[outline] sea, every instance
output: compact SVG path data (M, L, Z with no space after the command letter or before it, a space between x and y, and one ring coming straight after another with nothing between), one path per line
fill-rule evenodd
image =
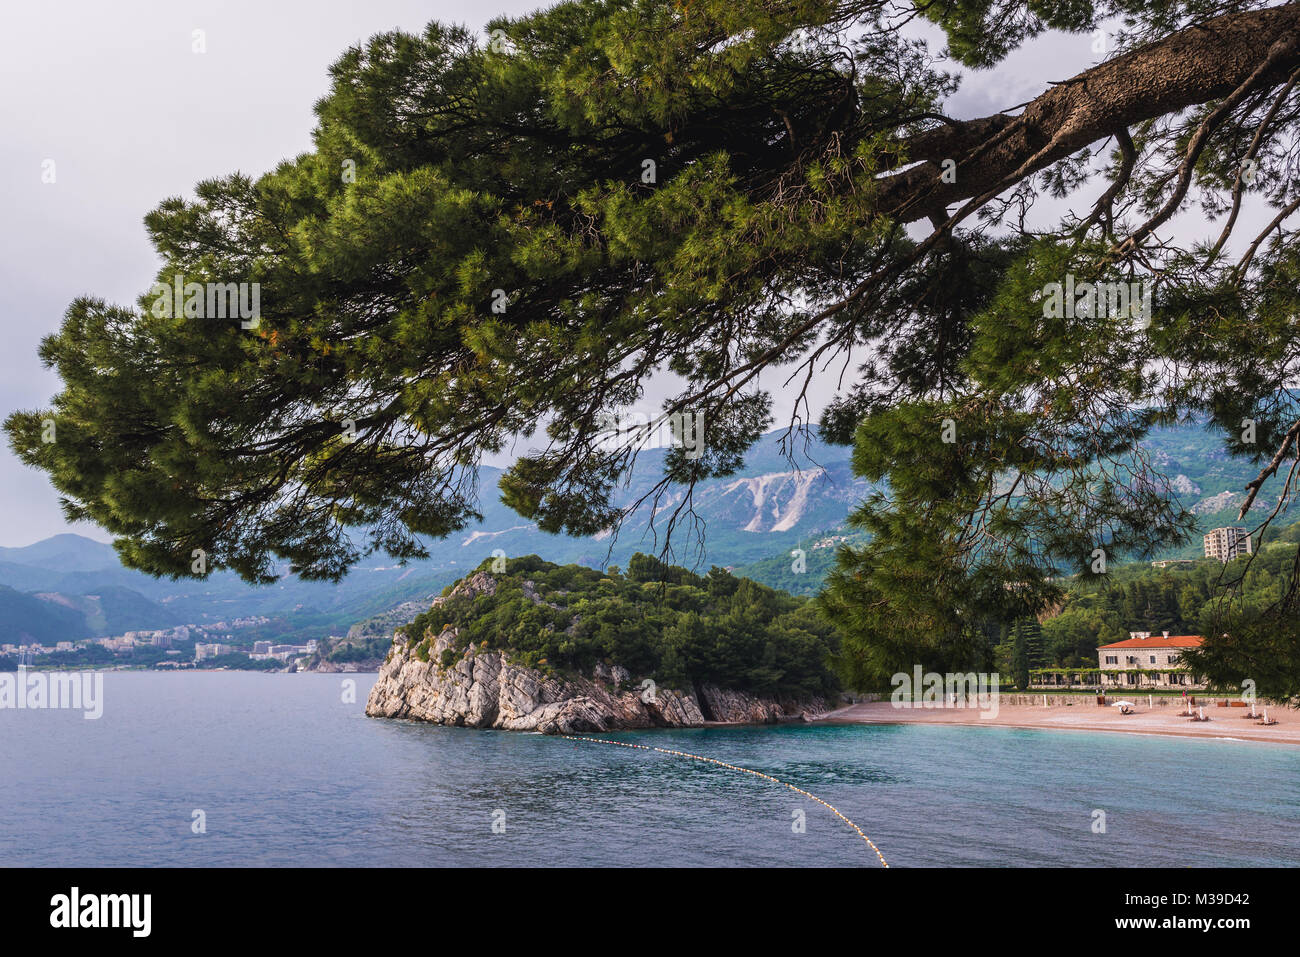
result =
M662 753L536 734L449 728L365 717L364 702L375 675L109 672L103 675L102 717L88 721L79 710L0 709L0 866L596 866L881 867L868 843L829 808L777 782L812 793L857 825L891 866L1285 866L1300 863L1300 748L1221 740L977 727L798 725L609 733L598 737L714 758L734 768Z

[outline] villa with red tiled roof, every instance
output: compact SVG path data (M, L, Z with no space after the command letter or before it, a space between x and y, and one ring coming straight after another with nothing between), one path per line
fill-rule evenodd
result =
M1199 689L1205 686L1195 682L1182 663L1182 649L1200 647L1203 638L1194 635L1172 636L1166 632L1161 635L1153 635L1148 632L1131 632L1128 639L1098 647L1102 687L1147 688L1174 688Z

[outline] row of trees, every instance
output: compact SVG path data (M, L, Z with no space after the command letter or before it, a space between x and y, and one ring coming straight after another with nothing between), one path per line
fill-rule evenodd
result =
M903 644L896 649L897 661L907 664L909 654L928 668L954 670L992 668L1017 687L1026 688L1032 668L1096 668L1098 646L1127 639L1132 631L1209 636L1219 634L1221 643L1232 644L1222 633L1226 621L1262 621L1284 599L1293 577L1300 537L1300 522L1271 535L1258 553L1224 565L1208 559L1191 565L1155 568L1144 562L1116 566L1105 577L1074 579L1065 590L1060 604L1040 621L1036 615L985 623L966 644L938 650ZM1277 655L1252 658L1244 667L1235 662L1230 665L1193 650L1184 655L1194 668L1203 669L1213 683L1235 688L1242 677L1250 677L1273 693L1283 694L1288 676L1278 670L1289 660L1286 653L1290 633L1283 629L1273 631ZM859 680L860 686L879 690L880 681ZM854 658L842 657L841 662L851 666Z
M1042 628L1034 618L1024 619L1006 627L1003 639L993 649L994 666L1000 675L1010 678L1018 688L1028 687L1030 670L1047 666L1048 658Z

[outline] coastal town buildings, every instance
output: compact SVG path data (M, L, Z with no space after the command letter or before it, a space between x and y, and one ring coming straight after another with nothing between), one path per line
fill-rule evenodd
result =
M248 656L254 660L262 660L273 658L286 662L291 658L296 658L315 653L317 646L317 641L313 639L302 645L292 644L274 644L268 641L258 641L254 643L252 652Z
M159 652L179 660L168 662L157 662L156 666L178 667L182 664L196 663L231 654L244 654L253 660L275 659L286 663L315 653L319 646L315 638L302 644L275 643L269 640L259 640L252 643L252 652L225 629L251 627L268 623L269 619L257 616L199 625L191 624L156 630L128 630L119 635L63 641L47 646L32 642L0 642L0 658L13 658L30 663L55 653L74 654L95 647L133 661L144 652L143 662L148 665ZM102 657L87 659L88 663L99 665L104 663ZM193 639L197 639L191 648L187 643Z
M1132 631L1127 639L1097 648L1098 662L1097 667L1051 668L1030 669L1030 689L1068 689L1105 691L1111 689L1133 692L1141 690L1202 690L1205 686L1188 670L1184 657L1185 650L1201 646L1202 637L1193 635L1153 635L1147 631Z
M0 654L16 656L21 656L25 655L31 657L55 653L55 648L33 643L19 645L7 644L0 646Z
M1187 670L1183 658L1184 650L1201 646L1202 638L1194 635L1172 636L1167 632L1154 636L1149 632L1131 632L1128 639L1098 647L1100 685L1104 688L1117 687L1130 689L1149 688L1175 688L1192 690L1204 688Z
M170 630L157 630L155 631L127 631L120 637L130 640L132 644L137 646L150 645L166 649L171 646L173 635Z
M1251 537L1247 529L1240 527L1222 527L1212 530L1203 537L1204 555L1226 564L1239 556L1253 554L1253 545Z
M195 643L195 660L200 661L212 657L218 657L226 654L230 654L234 650L231 645L218 643Z

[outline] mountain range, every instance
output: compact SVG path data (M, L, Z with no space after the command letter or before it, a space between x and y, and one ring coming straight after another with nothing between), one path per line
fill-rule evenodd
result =
M485 494L480 522L441 541L429 542L430 558L402 565L377 555L362 560L340 584L300 581L287 575L269 586L251 586L229 573L215 573L204 581L159 579L122 567L112 546L73 534L61 534L21 548L0 548L0 641L68 639L263 616L276 622L268 631L289 640L346 633L350 624L385 613L405 602L423 603L489 556L537 554L550 562L623 566L636 551L658 553L647 507L617 534L575 538L544 533L502 505L493 494ZM702 569L717 564L770 585L804 593L815 591L833 559L833 545L851 535L844 525L847 514L870 490L869 484L851 474L850 449L821 442L813 430L795 437L793 461L782 451L783 430L761 437L737 475L702 483L693 494L693 510L703 522L702 548L676 546L672 561ZM1154 462L1172 478L1175 493L1207 529L1233 521L1245 484L1259 468L1227 455L1216 438L1194 424L1156 430L1144 443ZM643 452L618 500L626 505L646 494L661 476L663 449ZM681 502L681 491L670 490L655 513L661 536L668 513ZM480 475L481 487L493 493L502 470L484 467ZM792 572L791 551L805 549L807 572ZM1194 557L1200 554L1200 540L1162 557Z

